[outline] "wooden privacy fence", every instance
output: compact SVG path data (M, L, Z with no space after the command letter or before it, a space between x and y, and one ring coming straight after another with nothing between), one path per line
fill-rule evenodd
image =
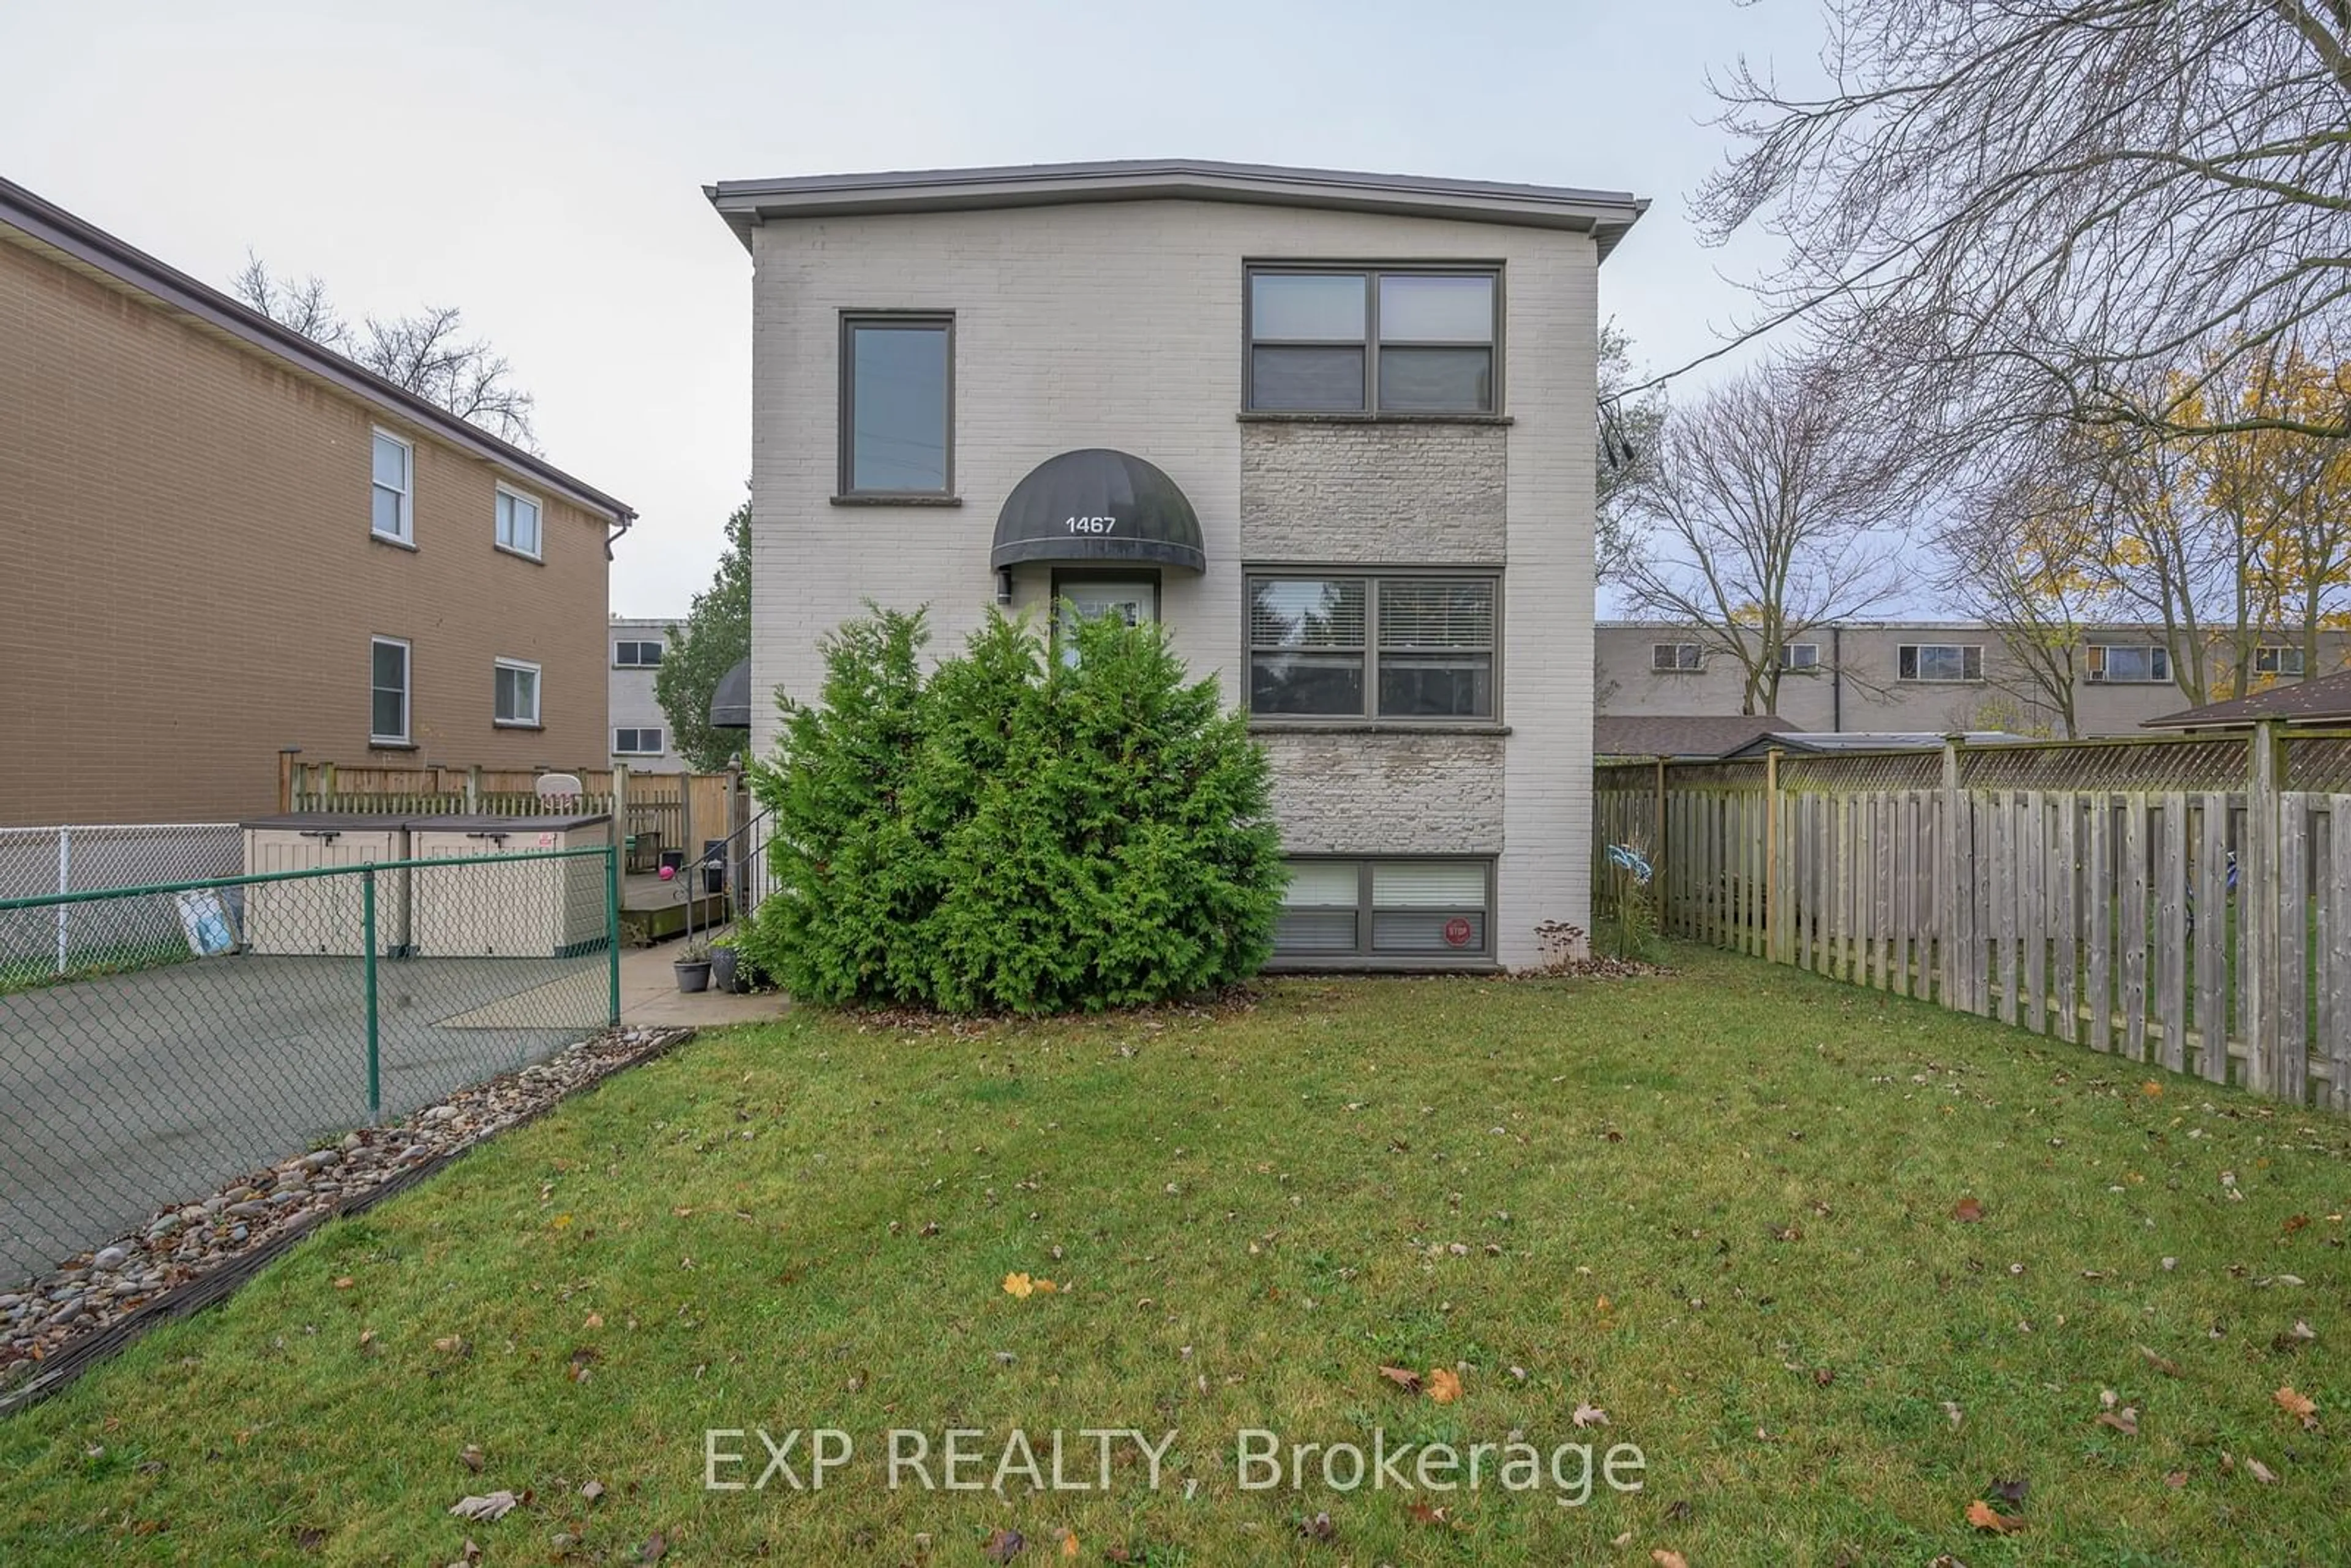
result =
M552 802L537 789L543 770L430 766L404 768L307 763L281 753L280 810L413 815L467 813L504 816L528 815L552 810L613 815L632 844L630 870L654 870L661 850L682 851L689 862L699 857L704 842L726 840L741 823L740 773L639 773L624 766L566 770L580 780L581 791Z
M2002 1021L2098 1051L2273 1095L2351 1112L2351 733L2289 733L2263 724L2251 737L2139 738L1813 757L1771 756L1749 763L1609 765L1596 769L1594 887L1602 915L1614 915L1627 876L1607 858L1611 844L1641 849L1655 870L1649 892L1664 931Z

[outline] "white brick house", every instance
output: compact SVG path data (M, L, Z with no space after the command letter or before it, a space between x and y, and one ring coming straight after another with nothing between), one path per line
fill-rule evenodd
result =
M811 695L820 682L819 638L866 601L930 610L938 649L956 648L991 602L1158 615L1195 671L1214 672L1272 753L1278 815L1295 875L1276 961L1292 967L1526 967L1540 958L1539 925L1587 925L1593 688L1594 394L1597 267L1646 205L1627 193L1195 162L1148 162L745 181L707 193L754 258L753 691ZM775 712L753 702L754 748L773 745Z

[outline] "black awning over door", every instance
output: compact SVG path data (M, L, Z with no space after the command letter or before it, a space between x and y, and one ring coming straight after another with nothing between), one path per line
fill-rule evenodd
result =
M1063 453L1040 465L1015 486L998 516L990 562L998 570L1022 562L1102 562L1169 567L1196 572L1205 570L1206 559L1198 521L1190 502L1167 474L1144 459L1113 449L1092 448Z
M714 691L710 706L708 723L714 728L748 729L751 726L750 706L751 677L749 660L746 660L730 668L721 678Z

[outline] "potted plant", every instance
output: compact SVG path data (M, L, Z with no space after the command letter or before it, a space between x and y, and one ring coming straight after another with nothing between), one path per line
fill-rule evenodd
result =
M743 973L735 944L735 933L729 932L713 939L710 947L711 983L713 988L722 993L734 994L750 988L742 983Z
M678 988L681 993L704 992L708 987L711 977L712 964L708 948L699 938L689 940L673 965Z

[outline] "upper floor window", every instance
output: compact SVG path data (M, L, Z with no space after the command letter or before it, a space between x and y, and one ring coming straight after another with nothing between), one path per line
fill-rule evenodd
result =
M1491 719L1496 714L1496 580L1490 577L1257 577L1249 579L1249 707L1260 716L1417 720Z
M952 318L945 315L889 314L842 318L840 493L845 496L944 497L952 493Z
M612 752L617 755L660 755L664 749L664 732L659 727L619 727L613 731Z
M494 664L494 722L498 726L534 727L540 726L540 668L539 664L500 657Z
M2255 658L2255 673L2284 676L2301 677L2305 672L2304 649L2301 647L2274 645L2257 647Z
M1900 680L1930 683L1977 682L1982 678L1982 647L1979 644L1903 644L1898 646L1897 675Z
M495 502L495 538L497 548L536 559L541 557L541 512L538 500L501 486L496 489Z
M2087 648L2087 679L2092 682L2112 684L2147 684L2166 682L2171 679L2167 649L2145 645L2112 645L2090 644Z
M404 746L411 742L411 644L404 640L381 636L371 639L371 739L374 744Z
M1704 669L1704 647L1697 643L1661 643L1652 644L1652 669L1660 672L1698 672Z
M1783 672L1815 671L1820 665L1819 644L1811 643L1793 643L1782 645L1778 667Z
M377 537L405 544L413 544L413 449L408 443L380 429L373 432L371 532Z
M1259 267L1248 274L1247 407L1256 411L1412 414L1491 413L1496 411L1499 274L1491 269L1358 269Z
M664 644L658 641L622 640L614 643L613 664L622 667L653 667L662 664Z

